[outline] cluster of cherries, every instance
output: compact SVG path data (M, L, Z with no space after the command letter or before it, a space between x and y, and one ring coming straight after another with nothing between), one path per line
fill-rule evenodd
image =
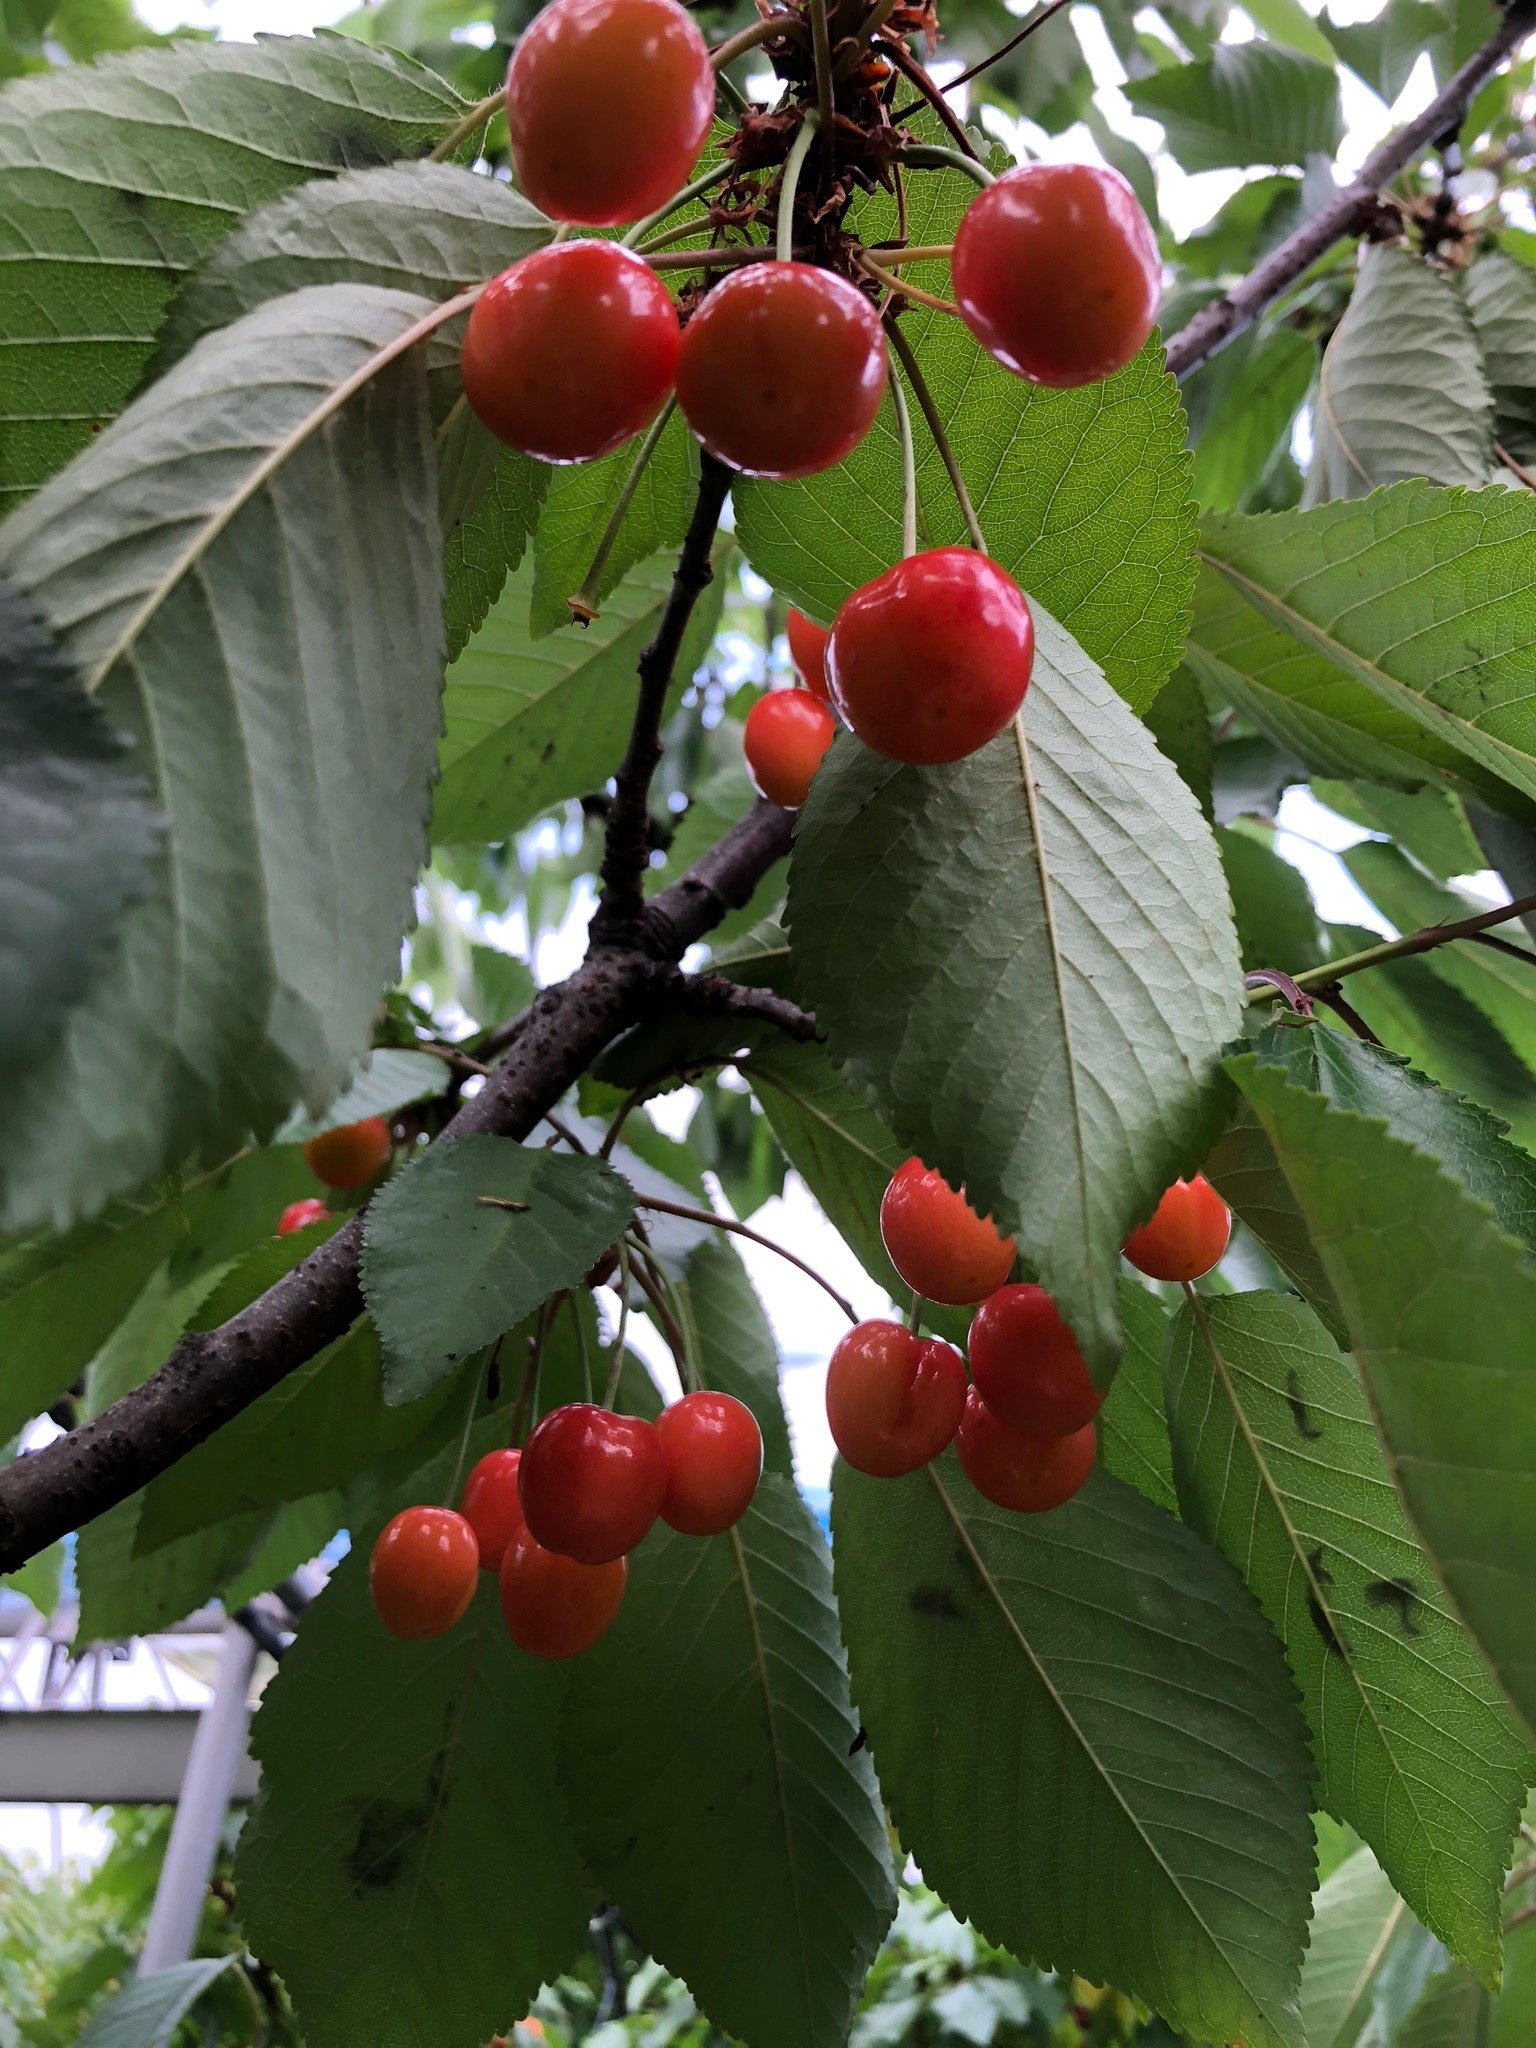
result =
M671 396L702 446L739 473L776 480L810 476L844 459L872 427L889 374L882 319L867 293L832 269L749 249L692 307L685 320L646 256L610 239L557 240L488 282L470 316L461 359L465 394L480 420L503 441L549 463L583 462L607 454L651 424ZM852 594L838 611L817 666L820 702L760 700L746 722L747 763L762 794L797 809L835 732L832 711L877 752L916 766L955 762L987 743L1017 714L1031 675L1034 635L1028 603L1011 577L979 551L947 547L915 553ZM507 111L515 169L524 194L565 226L606 227L661 217L682 199L714 113L715 77L707 44L678 0L553 0L520 41L508 72ZM1011 171L979 192L961 220L950 257L956 306L979 343L1015 374L1058 389L1096 381L1123 367L1149 337L1157 312L1161 272L1154 234L1125 179L1102 166L1032 164Z
M384 1168L391 1156L393 1142L389 1124L384 1117L374 1116L326 1131L306 1142L303 1148L306 1163L319 1181L335 1190L352 1191L367 1184ZM326 1202L316 1197L304 1197L282 1209L276 1233L284 1235L299 1231L330 1216Z
M967 1341L970 1379L958 1350L890 1320L860 1322L840 1341L831 1358L826 1387L827 1418L838 1450L853 1468L876 1477L895 1477L919 1470L954 1442L962 1469L980 1494L1005 1509L1035 1514L1060 1506L1079 1490L1096 1460L1095 1418L1105 1396L1094 1384L1076 1341L1044 1288L1009 1282L1016 1248L937 1174L914 1157L894 1174L881 1203L880 1230L892 1264L917 1296L950 1306L976 1306ZM1214 1268L1230 1240L1231 1213L1204 1177L1168 1188L1151 1219L1127 1238L1124 1255L1141 1271L1160 1280L1190 1282Z

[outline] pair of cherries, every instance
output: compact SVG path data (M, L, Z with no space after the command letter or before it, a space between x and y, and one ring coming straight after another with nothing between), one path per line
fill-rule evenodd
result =
M303 1145L305 1161L318 1180L333 1189L351 1191L368 1184L388 1163L394 1146L389 1123L382 1117L374 1116L323 1132ZM308 1196L289 1204L281 1213L276 1230L279 1235L290 1234L328 1217L331 1213L322 1199Z

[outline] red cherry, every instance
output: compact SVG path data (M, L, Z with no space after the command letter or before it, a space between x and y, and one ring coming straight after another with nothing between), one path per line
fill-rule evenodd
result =
M694 434L719 459L748 475L779 479L808 476L841 461L861 440L877 415L886 379L885 341L874 306L855 287L833 273L804 263L762 262L735 271L709 292L684 329L677 367L677 401Z
M306 1162L318 1180L335 1189L350 1190L367 1183L388 1163L392 1148L390 1126L384 1118L376 1116L326 1131L305 1143L303 1150Z
M826 1386L828 1424L840 1454L857 1470L877 1477L895 1477L917 1470L938 1455L953 1438L966 1402L965 1368L957 1352L943 1342L923 1339L894 1322L876 1319L859 1324L841 1339L830 1358Z
M460 1510L476 1534L481 1568L499 1571L509 1542L524 1521L518 1486L518 1471L522 1454L516 1449L498 1449L483 1456L470 1471L460 1500Z
M275 1234L282 1235L298 1231L326 1218L330 1213L324 1201L313 1197L307 1197L289 1204L281 1213Z
M835 735L836 725L829 710L808 692L790 689L769 692L752 706L744 725L743 744L747 768L754 786L766 800L795 811L805 802L813 776Z
M536 17L517 45L507 80L507 113L518 186L535 205L555 219L600 226L638 219L668 202L686 182L710 127L716 90L707 44L677 0L556 0Z
M591 1566L619 1558L637 1546L657 1519L667 1484L666 1464L653 1427L641 1418L618 1415L586 1402L555 1409L535 1427L524 1450L519 1475L519 1490L526 1526L540 1545Z
M1177 1282L1195 1281L1213 1269L1225 1252L1230 1239L1232 1218L1230 1209L1202 1174L1189 1181L1178 1180L1165 1192L1150 1220L1130 1234L1123 1247L1126 1258L1142 1272L1153 1279Z
M1065 389L1108 377L1135 357L1153 328L1160 301L1161 265L1154 233L1127 180L1113 169L1083 164L1032 163L1005 174L972 201L955 236L952 261L953 292L966 323L984 348L1011 370L1039 384Z
M1091 1422L1071 1435L1053 1436L1037 1435L1009 1426L993 1413L976 1387L970 1388L955 1443L961 1465L972 1486L997 1505L1017 1512L1041 1513L1062 1505L1080 1489L1093 1465L1096 1452L1096 1430Z
M828 672L833 703L851 729L872 748L893 759L921 766L951 762L977 751L1005 727L1017 711L1028 687L1034 654L1034 630L1028 604L1015 583L990 558L956 546L917 554L853 592L838 611L828 641Z
M387 1524L377 1539L370 1558L369 1580L373 1601L384 1625L391 1634L407 1641L442 1635L460 1619L473 1598L480 1561L474 1532L463 1516L444 1508L420 1506L404 1509Z
M553 1660L571 1658L590 1648L606 1631L618 1613L626 1585L628 1561L621 1557L593 1566L541 1547L523 1526L513 1535L500 1570L500 1598L506 1625L516 1644L530 1655Z
M662 1519L679 1532L692 1535L714 1535L732 1527L744 1514L756 1490L762 1472L763 1446L760 1428L750 1409L731 1396L711 1391L697 1391L666 1408L653 1427L666 1463L667 1483L661 1509Z
M982 1303L972 1322L968 1347L972 1379L991 1412L1010 1427L1040 1435L1068 1437L1093 1419L1106 1397L1094 1384L1075 1338L1044 1289L1032 1283L1002 1286Z
M593 459L612 451L651 422L672 390L680 339L675 308L659 278L639 257L612 242L579 241L536 251L488 283L471 312L461 359L465 394L481 422L501 440L547 463L568 463Z
M824 702L830 702L826 668L826 651L829 629L818 624L792 606L787 612L786 631L791 658L803 685L813 696Z
M1003 1237L989 1220L979 1217L938 1173L913 1156L893 1175L880 1204L880 1228L886 1250L902 1279L921 1297L947 1305L966 1305L981 1301L1006 1281L1016 1255L1013 1239Z

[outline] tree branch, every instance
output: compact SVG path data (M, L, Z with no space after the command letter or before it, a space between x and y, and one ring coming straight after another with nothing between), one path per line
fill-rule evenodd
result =
M1485 45L1463 65L1423 111L1388 139L1369 157L1357 176L1309 220L1271 251L1243 280L1200 312L1167 343L1167 367L1180 378L1201 364L1249 324L1337 242L1365 225L1381 189L1432 143L1459 128L1473 97L1536 25L1536 9L1531 0L1515 0Z
M672 989L678 1008L697 1014L722 1016L749 1022L768 1022L799 1042L814 1041L819 1035L815 1016L773 990L744 985L717 975L680 976Z
M1302 990L1315 992L1338 1007L1334 984L1342 978L1378 965L1423 954L1455 941L1473 938L1489 928L1517 919L1536 909L1536 893L1456 922L1433 925L1295 975L1293 984ZM1277 991L1271 986L1250 986L1246 1000L1249 1004L1272 996Z

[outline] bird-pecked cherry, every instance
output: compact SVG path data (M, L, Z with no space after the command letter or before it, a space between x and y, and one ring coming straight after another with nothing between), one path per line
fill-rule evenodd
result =
M880 1206L880 1228L885 1248L900 1276L919 1296L945 1305L969 1305L981 1301L1006 1282L1016 1256L1013 1240L1002 1235L990 1220L982 1217L935 1171L913 1156L891 1177Z
M1191 1282L1211 1271L1225 1254L1231 1233L1231 1210L1203 1175L1196 1175L1192 1180L1177 1180L1164 1194L1149 1221L1130 1233L1123 1250L1130 1263L1151 1278L1171 1282Z

